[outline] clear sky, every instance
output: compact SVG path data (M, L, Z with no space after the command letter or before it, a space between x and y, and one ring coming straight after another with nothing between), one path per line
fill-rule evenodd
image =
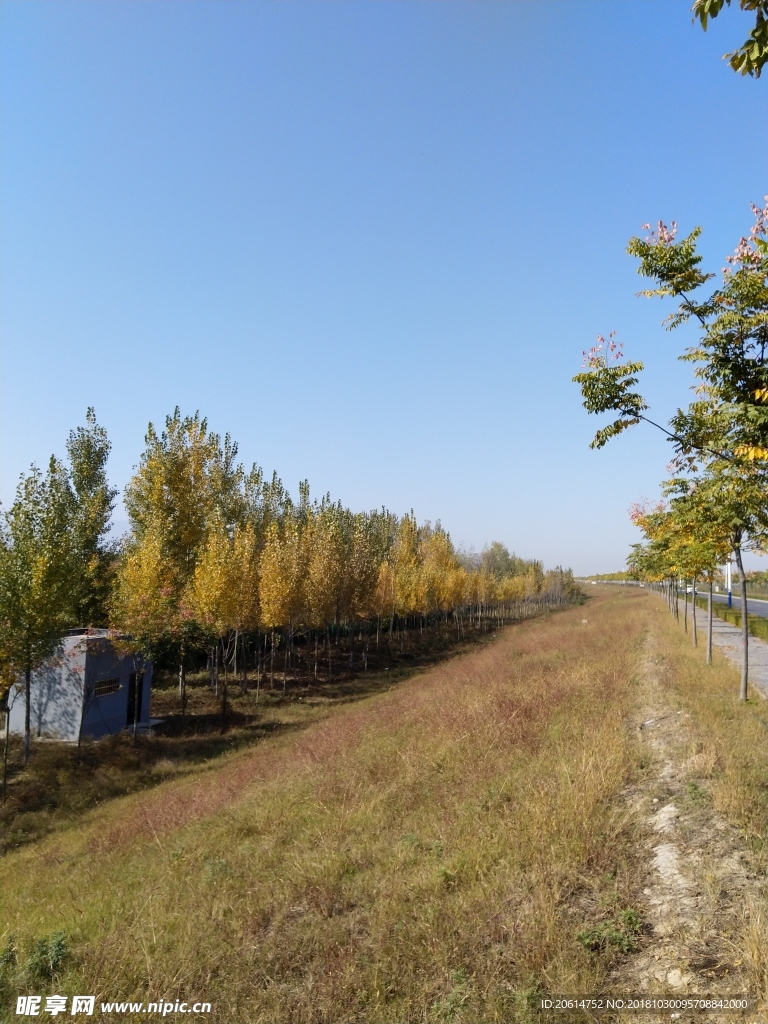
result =
M521 555L587 572L620 569L635 533L625 511L635 499L656 496L671 451L650 427L638 427L599 453L587 448L598 422L583 411L572 377L596 334L616 329L629 354L646 362L645 394L661 422L689 398L690 368L675 361L687 338L661 330L664 306L634 297L641 284L624 246L646 220L676 219L684 232L702 224L704 257L715 271L751 224L750 204L768 192L768 81L737 77L720 57L743 41L752 23L739 10L726 10L705 35L691 20L689 0L598 0L234 2L4 2L0 8L0 328L2 340L0 495L7 502L22 471L64 450L65 437L92 404L113 441L110 476L122 488L139 459L148 421L160 424L176 404L238 440L243 461L277 471L293 492L306 476L316 497L327 491L355 509L385 506L443 523L457 543L477 548L497 538Z

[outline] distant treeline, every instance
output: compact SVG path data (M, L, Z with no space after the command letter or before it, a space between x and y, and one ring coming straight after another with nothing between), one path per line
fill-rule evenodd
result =
M633 579L633 577L626 571L603 574L596 574L588 576L582 578L589 581L604 582L619 582Z

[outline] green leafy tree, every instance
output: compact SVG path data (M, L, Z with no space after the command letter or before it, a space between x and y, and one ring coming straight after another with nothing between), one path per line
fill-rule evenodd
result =
M523 559L510 552L503 543L495 541L482 551L480 558L480 564L498 580L524 575L529 571L529 564Z
M97 422L93 408L89 408L86 415L86 426L71 431L67 443L70 466L70 478L74 501L74 516L72 526L73 553L78 567L74 614L76 622L81 625L103 626L107 624L110 589L116 556L116 546L108 541L109 526L117 491L109 485L106 472L107 461L111 448L106 432Z
M755 221L748 237L743 236L723 273L723 283L701 299L693 294L715 276L700 269L701 257L697 249L700 228L678 241L675 222L669 228L661 222L645 238L633 237L628 244L628 252L639 259L638 272L656 285L640 293L647 297L672 297L678 300L678 309L665 320L669 330L694 320L700 327L700 342L679 357L696 365L696 375L700 382L697 401L686 410L679 409L668 429L644 416L649 406L636 388L643 363L626 360L614 334L598 338L598 344L584 354L584 371L573 378L581 389L584 407L593 415L607 412L619 415L615 421L597 432L591 447L601 448L610 438L643 420L662 430L674 444L677 457L723 458L745 462L768 461L768 196L765 209L752 205Z
M725 524L735 556L745 608L746 583L741 552L746 547L761 547L763 542L768 464L768 197L765 208L752 205L755 221L748 237L742 237L723 272L722 283L700 298L699 290L715 276L700 269L701 257L697 249L699 229L678 241L675 222L669 227L661 223L644 238L631 238L627 251L639 259L638 272L655 285L642 293L648 297L674 297L679 305L665 323L670 330L694 320L700 328L699 343L679 357L694 364L698 382L696 398L685 410L680 408L670 421L671 430L661 427L675 447L674 468L679 474L695 476L703 471L701 496L708 495L712 506L708 514L713 524ZM620 346L610 337L585 354L585 371L573 378L581 387L584 406L591 413L608 412L620 414L612 424L599 430L591 446L600 448L607 440L645 418L646 402L634 389L642 363L624 361ZM748 666L748 642L745 616L741 694L745 697Z
M44 476L34 465L18 485L14 502L0 518L0 655L13 674L23 678L25 701L24 761L29 760L31 736L31 678L33 671L54 654L67 627L71 625L77 599L80 595L77 560L73 540L73 499L66 467L53 457Z
M739 49L723 56L735 71L758 78L768 58L768 0L739 0L739 6L742 11L755 12L755 24L748 37ZM707 29L709 20L717 17L725 6L731 6L731 0L695 0L692 9L694 19L698 20L705 32Z

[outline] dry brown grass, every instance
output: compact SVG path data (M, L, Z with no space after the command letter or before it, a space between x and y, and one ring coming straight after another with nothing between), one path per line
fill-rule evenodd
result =
M95 992L100 1000L208 999L216 1021L534 1021L537 992L587 992L600 987L610 960L586 950L576 937L602 899L618 902L631 890L631 828L618 796L635 766L635 741L626 726L636 654L651 604L646 595L607 590L584 607L506 629L492 646L428 671L392 690L339 710L304 731L223 759L208 771L99 807L73 828L8 856L1 867L5 918L22 951L55 928L66 932L73 955L50 985L58 991Z
M87 810L112 799L152 787L171 778L196 774L217 758L287 732L298 731L326 717L340 704L355 702L386 691L435 663L442 663L493 642L487 620L458 639L452 629L437 625L424 632L409 630L401 653L399 640L390 645L384 633L378 646L371 640L367 671L363 671L359 649L354 669L349 668L348 649L330 644L334 662L332 678L328 679L326 656L319 657L320 675L307 674L307 655L311 650L304 646L298 682L289 677L284 693L279 670L272 686L268 674L257 689L251 668L249 687L229 679L226 719L222 721L221 696L212 692L206 671L188 674L186 715L181 714L176 673L159 673L153 678L151 715L162 721L151 736L140 734L136 744L127 732L95 742L84 739L81 747L47 741L35 743L31 760L24 766L21 737L11 739L7 795L0 805L0 851L17 848L71 823ZM531 606L530 615L540 614L542 610Z
M214 718L214 727L196 730L197 722L183 735L138 736L136 744L127 732L95 742L84 740L81 749L69 744L46 741L34 744L31 759L25 767L22 763L21 738L12 738L11 767L7 798L0 805L0 848L3 852L38 840L49 832L68 827L90 809L118 797L151 788L170 779L196 775L210 767L219 758L284 733L304 728L328 715L332 703L326 699L286 700L277 697L262 701L246 724L237 723L222 735Z

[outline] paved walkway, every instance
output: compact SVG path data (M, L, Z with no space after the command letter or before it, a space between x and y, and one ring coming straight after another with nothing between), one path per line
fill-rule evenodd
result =
M750 634L749 641L749 688L759 693L764 699L768 699L768 643ZM725 621L713 614L713 644L737 666L741 667L741 628ZM699 644L706 643L706 610L697 609L697 622L699 629Z

